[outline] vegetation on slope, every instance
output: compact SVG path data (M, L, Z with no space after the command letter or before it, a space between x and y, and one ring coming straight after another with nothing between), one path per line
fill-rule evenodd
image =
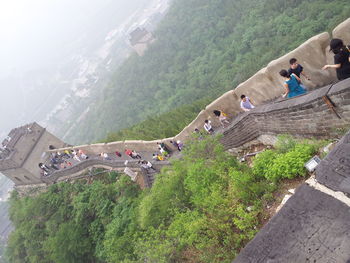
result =
M350 6L347 0L298 0L290 1L268 0L253 0L249 1L239 0L174 0L170 10L155 34L157 40L141 58L133 54L115 73L109 85L104 88L101 96L75 134L77 138L70 138L75 142L90 142L104 139L108 133L124 129L151 117L168 112L182 105L188 105L197 100L205 97L212 99L233 88L253 74L270 61L295 48L309 38L320 32L329 31L350 15ZM180 126L185 127L189 122L185 117Z
M251 239L258 230L265 215L264 207L273 200L273 193L277 188L281 179L305 175L304 163L314 154L319 145L309 142L296 143L285 137L277 150L264 152L254 160L253 168L237 162L236 158L225 152L217 137L209 137L202 140L195 140L187 146L181 160L174 161L173 165L164 169L158 176L152 188L143 192L127 177L110 173L102 176L91 184L81 182L73 184L62 183L51 186L48 192L32 197L19 198L15 193L11 199L10 215L16 229L10 236L7 251L9 261L22 263L53 262L57 263L120 262L231 262L240 249ZM278 167L284 167L282 173Z

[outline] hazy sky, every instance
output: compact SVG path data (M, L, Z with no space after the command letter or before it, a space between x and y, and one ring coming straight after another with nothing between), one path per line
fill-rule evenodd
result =
M11 128L33 121L41 121L31 114L38 108L37 101L45 98L46 94L51 92L54 77L58 67L64 69L72 56L81 55L88 57L102 45L106 35L127 19L133 13L138 9L143 8L151 2L151 0L0 0L0 97L2 101L0 105L0 137Z
M32 64L39 64L44 61L46 62L53 58L57 58L63 46L69 43L81 27L96 19L95 15L109 4L120 9L127 9L137 4L137 0L66 0L0 0L0 75L14 68L23 67L28 67ZM121 17L120 12L117 16Z

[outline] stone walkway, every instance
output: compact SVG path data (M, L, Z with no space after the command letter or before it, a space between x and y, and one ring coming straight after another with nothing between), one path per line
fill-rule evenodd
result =
M261 230L252 241L247 244L247 245L235 259L233 263L290 263L314 262L323 263L350 263L350 169L350 131L337 145L320 164L316 170L316 179L310 179L304 184L297 189L295 194L289 199L285 205Z

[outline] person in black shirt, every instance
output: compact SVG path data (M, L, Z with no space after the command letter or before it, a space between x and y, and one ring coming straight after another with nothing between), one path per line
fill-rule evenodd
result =
M303 71L303 66L298 63L296 58L291 58L289 62L290 64L290 68L288 70L289 75L293 74L293 73L299 77L300 79L300 75L303 75L307 80L311 80L310 79Z
M342 80L350 77L350 52L349 48L344 45L342 40L336 38L331 40L330 45L330 51L331 51L335 54L334 57L334 65L326 65L321 69L325 70L329 68L335 68L336 70L337 76L339 80Z

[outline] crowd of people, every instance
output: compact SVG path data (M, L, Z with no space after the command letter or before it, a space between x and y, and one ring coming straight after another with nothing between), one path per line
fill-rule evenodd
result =
M45 163L39 163L38 165L41 171L41 176L47 176L51 174L55 171L67 168L79 163L90 158L96 158L101 159L105 161L110 161L117 160L122 158L122 153L118 151L114 151L114 154L103 152L95 156L89 156L83 151L79 149L65 149L67 150L52 152L48 159ZM179 140L175 141L170 141L170 144L177 150L172 150L163 142L157 143L158 152L153 154L152 160L158 161L162 161L169 157L172 152L178 150L179 152L183 150L184 144ZM124 149L124 153L125 157L129 157L133 159L139 160L138 164L147 171L154 170L151 162L144 159L142 160L141 154L131 149ZM55 149L51 144L48 150L53 150ZM115 157L112 156L115 154Z
M285 91L282 95L283 98L291 98L307 93L307 89L302 81L302 77L307 80L311 80L309 76L304 72L304 67L300 64L298 62L296 58L291 58L289 61L290 66L288 70L284 69L280 70L279 75L284 78L284 84ZM342 80L350 78L350 45L346 46L341 39L334 38L330 42L330 51L334 53L334 64L328 64L323 66L322 70L335 69L336 71L338 80ZM255 108L255 106L251 99L247 95L242 94L241 96L240 107L242 111L246 112L250 111ZM229 123L228 115L221 110L214 110L213 112L214 116L218 119L222 127L225 128ZM204 122L203 127L207 134L214 134L214 129L210 120L206 119ZM197 127L194 131L194 133L199 134L200 132Z
M74 150L65 150L62 152L56 151L58 152L51 153L49 159L46 164L42 163L37 164L41 170L41 175L43 176L47 176L53 172L57 170L65 169L65 168L73 166L73 162L77 162L77 163L90 158L82 150L76 149L72 149ZM50 145L49 149L52 150L52 146Z

